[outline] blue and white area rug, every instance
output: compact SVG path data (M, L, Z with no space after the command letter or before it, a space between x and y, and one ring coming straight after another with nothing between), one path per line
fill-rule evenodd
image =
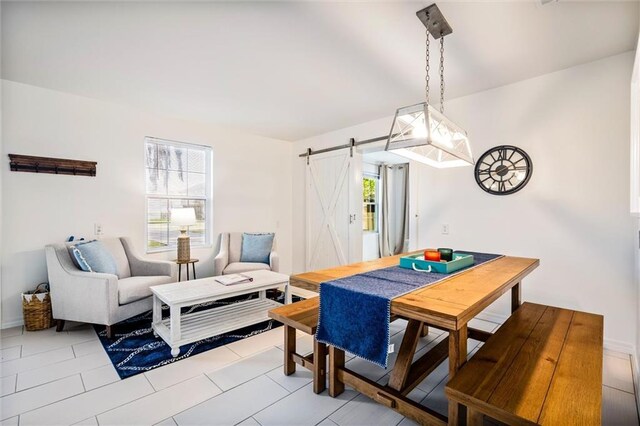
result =
M160 337L155 338L151 327L152 311L144 313L114 325L114 336L111 340L106 337L106 331L104 326L94 325L100 341L119 375L122 379L169 364L176 362L189 357L239 340L259 334L281 326L280 322L269 320L250 326L182 346L178 357L172 358L171 349ZM248 300L256 297L258 293L238 298L222 300L194 306L187 309L183 309L183 313L190 313ZM167 317L169 313L168 307L163 305L163 317ZM280 292L276 300L283 302L285 296ZM294 301L301 300L294 296Z

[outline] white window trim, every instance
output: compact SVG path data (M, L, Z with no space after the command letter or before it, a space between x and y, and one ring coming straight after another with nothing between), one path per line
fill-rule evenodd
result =
M213 231L213 148L208 145L189 143L149 136L145 136L143 146L143 152L145 175L144 187L145 185L144 233L145 249L147 254L176 251L178 246L172 246L153 248L148 248L148 204L150 198L177 199L200 199L205 200L206 217L205 236L205 243L201 244L191 244L191 248L213 248L213 243L212 239ZM168 145L186 147L184 148L195 147L202 148L209 153L207 161L205 163L205 175L210 178L205 180L205 197L193 197L162 195L151 195L146 192L146 144L148 141Z
M372 231L363 229L362 232L366 234L378 234L380 227L380 209L381 205L380 190L380 177L379 173L365 172L363 174L363 178L375 179L375 193L376 197L374 203L367 203L370 204L374 204L376 207L376 211L375 230ZM362 200L362 201L364 205L364 200Z

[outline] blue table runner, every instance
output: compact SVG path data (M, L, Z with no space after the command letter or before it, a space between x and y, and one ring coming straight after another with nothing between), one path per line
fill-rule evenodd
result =
M390 311L391 300L420 288L430 285L456 274L444 274L433 272L423 272L394 266L321 283L320 288L320 303L319 322L316 334L316 340L349 352L386 369L388 359ZM497 258L502 255L468 252L474 256L474 264L455 273L458 273Z

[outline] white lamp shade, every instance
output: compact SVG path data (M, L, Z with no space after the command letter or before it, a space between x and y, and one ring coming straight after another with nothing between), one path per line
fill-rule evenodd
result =
M397 109L387 143L386 150L416 161L436 167L441 168L455 167L473 165L474 161L466 132L438 111L426 103L413 105Z
M175 209L171 209L171 224L177 226L182 227L191 226L196 224L196 217L194 208L177 208Z

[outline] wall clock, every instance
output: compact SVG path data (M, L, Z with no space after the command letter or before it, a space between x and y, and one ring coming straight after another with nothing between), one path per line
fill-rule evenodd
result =
M506 195L514 193L520 190L527 184L531 177L533 170L533 165L530 157L525 151L517 147L508 145L494 147L485 152L479 159L475 166L475 179L479 186L485 191L494 195Z

